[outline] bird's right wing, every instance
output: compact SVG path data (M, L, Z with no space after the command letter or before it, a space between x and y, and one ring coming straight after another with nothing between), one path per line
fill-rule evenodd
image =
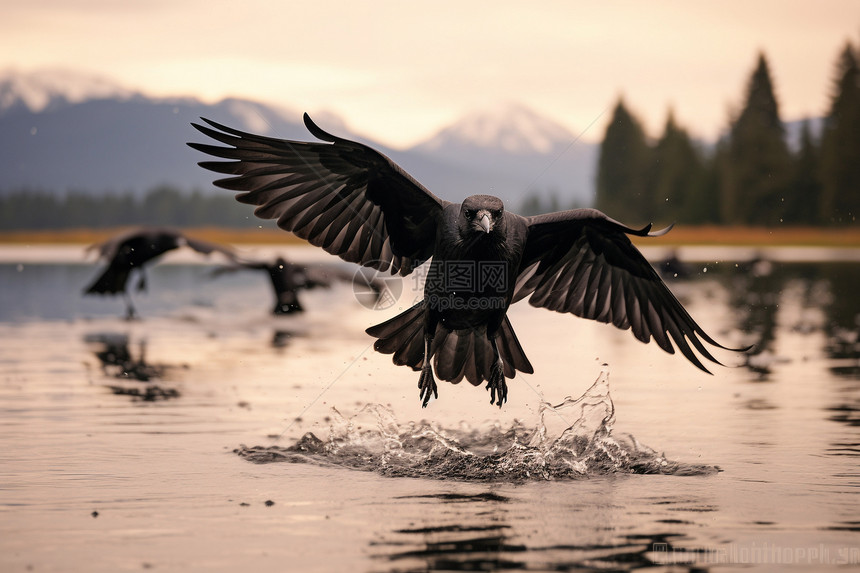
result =
M431 256L435 243L437 222L446 203L433 195L387 157L364 145L328 134L313 123L306 113L303 119L310 132L328 144L288 141L246 133L204 119L211 127L193 124L198 131L230 147L190 143L191 147L227 161L200 162L202 167L231 177L214 181L217 186L239 192L237 199L241 202L259 206L254 213L262 219L278 219L278 226L347 261L402 275L406 275Z
M264 271L268 271L268 263L261 261L255 261L237 256L235 256L230 259L230 264L225 265L221 265L212 270L209 276L212 278L216 278L220 276L244 270Z
M221 244L194 238L189 237L183 234L178 234L177 241L181 243L183 241L190 248L204 255L209 255L214 252L221 253L229 259L234 261L238 259L236 252L231 248Z
M235 252L229 247L216 243L189 237L177 229L167 227L146 226L133 228L117 234L102 242L88 246L87 251L97 250L99 257L108 260L114 258L122 245L131 240L136 239L149 242L154 256L180 246L187 246L198 252L208 255L214 252L219 252L231 259L236 259Z

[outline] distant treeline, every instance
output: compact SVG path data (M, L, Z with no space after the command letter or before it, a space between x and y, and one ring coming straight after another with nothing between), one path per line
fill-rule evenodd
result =
M677 222L735 225L776 226L781 224L841 226L856 225L860 202L860 72L857 50L850 42L839 55L830 94L830 106L819 137L814 137L807 121L803 126L798 150L791 150L788 146L766 58L762 53L749 80L742 109L730 121L726 134L709 153L695 145L685 130L677 124L670 110L663 135L656 141L648 141L639 121L620 98L602 144L596 180L596 207L629 224Z
M151 190L143 196L137 196L132 193L99 195L73 191L63 195L37 191L18 191L0 197L0 230L86 228L100 228L133 225L159 225L185 227L213 226L234 228L249 227L272 224L254 217L253 209L236 201L233 193L201 192L184 193L177 188L163 186Z
M814 136L808 123L804 124L797 149L789 148L766 57L761 53L748 83L743 104L730 120L726 133L710 150L696 144L669 112L663 134L656 140L648 140L640 122L620 98L601 145L596 181L595 206L614 218L631 225L668 223L764 226L792 225L855 226L860 205L860 72L858 50L849 42L837 58L829 107L819 134ZM144 224L195 226L247 227L273 224L255 218L251 207L237 203L232 193L204 192L186 193L165 185L139 197L132 194L96 195L74 191L63 195L27 190L0 195L0 230L80 228ZM525 195L523 201L511 208L527 216L582 205L562 205L551 192L549 196Z

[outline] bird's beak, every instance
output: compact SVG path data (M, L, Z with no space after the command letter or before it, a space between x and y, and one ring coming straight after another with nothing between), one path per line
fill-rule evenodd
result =
M491 220L489 214L484 213L482 217L478 221L478 223L485 232L485 233L489 233L491 229Z

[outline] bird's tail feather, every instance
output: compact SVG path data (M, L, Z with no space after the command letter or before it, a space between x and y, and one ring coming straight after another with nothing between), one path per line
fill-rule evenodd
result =
M451 331L439 325L435 333L431 352L434 357L434 368L436 377L457 384L464 378L476 386L489 379L493 361L492 347L487 337L486 328ZM367 334L378 338L373 348L382 354L394 354L393 360L396 365L408 365L414 370L420 370L423 364L424 352L424 328L426 308L423 301L388 321L366 329ZM495 339L504 367L506 378L514 378L517 370L524 373L533 373L533 368L525 354L506 316Z
M533 374L534 370L527 357L513 329L507 316L506 315L501 326L500 333L497 337L497 343L500 354L505 364L510 364L517 370L526 374ZM513 373L509 377L513 378Z
M458 383L464 378L476 386L489 379L493 362L493 352L485 327L471 330L457 330L451 331L439 326L434 337L433 349L435 373L442 380ZM496 337L496 343L504 368L504 373L507 378L514 378L517 371L530 374L534 371L519 342L507 317L505 317Z
M393 358L394 364L410 366L413 370L420 370L423 364L424 348L424 321L426 310L423 300L406 311L384 322L366 329L367 333L379 339L374 344L374 350L384 354L394 354Z

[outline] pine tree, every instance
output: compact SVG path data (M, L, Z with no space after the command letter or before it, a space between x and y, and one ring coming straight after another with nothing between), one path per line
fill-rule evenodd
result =
M702 159L698 151L694 146L687 132L676 124L673 114L670 110L663 133L653 150L648 194L654 199L650 218L683 222L702 222L701 204L703 200L704 168Z
M821 187L819 163L819 150L812 136L809 120L805 120L802 125L800 141L800 147L795 157L793 174L790 191L786 198L785 213L784 218L786 223L812 225L819 223L819 208L821 201Z
M850 42L842 52L838 61L835 87L829 112L826 118L822 138L822 193L820 215L823 221L832 224L854 224L860 209L860 71L856 53Z
M698 223L725 224L721 211L721 194L725 187L724 180L728 173L728 137L721 137L717 142L711 155L706 159L704 169L704 180L700 191L701 195L694 205L693 216L692 220Z
M619 99L601 146L598 168L596 191L596 207L610 216L631 225L650 222L653 210L653 200L647 195L647 182L649 149L641 123L626 109L622 99Z
M749 81L744 108L731 128L729 139L728 160L725 164L728 172L722 174L721 212L723 221L732 224L773 225L779 223L784 214L784 201L790 174L790 156L785 140L784 128L780 119L769 68L764 54L760 54L757 65Z

